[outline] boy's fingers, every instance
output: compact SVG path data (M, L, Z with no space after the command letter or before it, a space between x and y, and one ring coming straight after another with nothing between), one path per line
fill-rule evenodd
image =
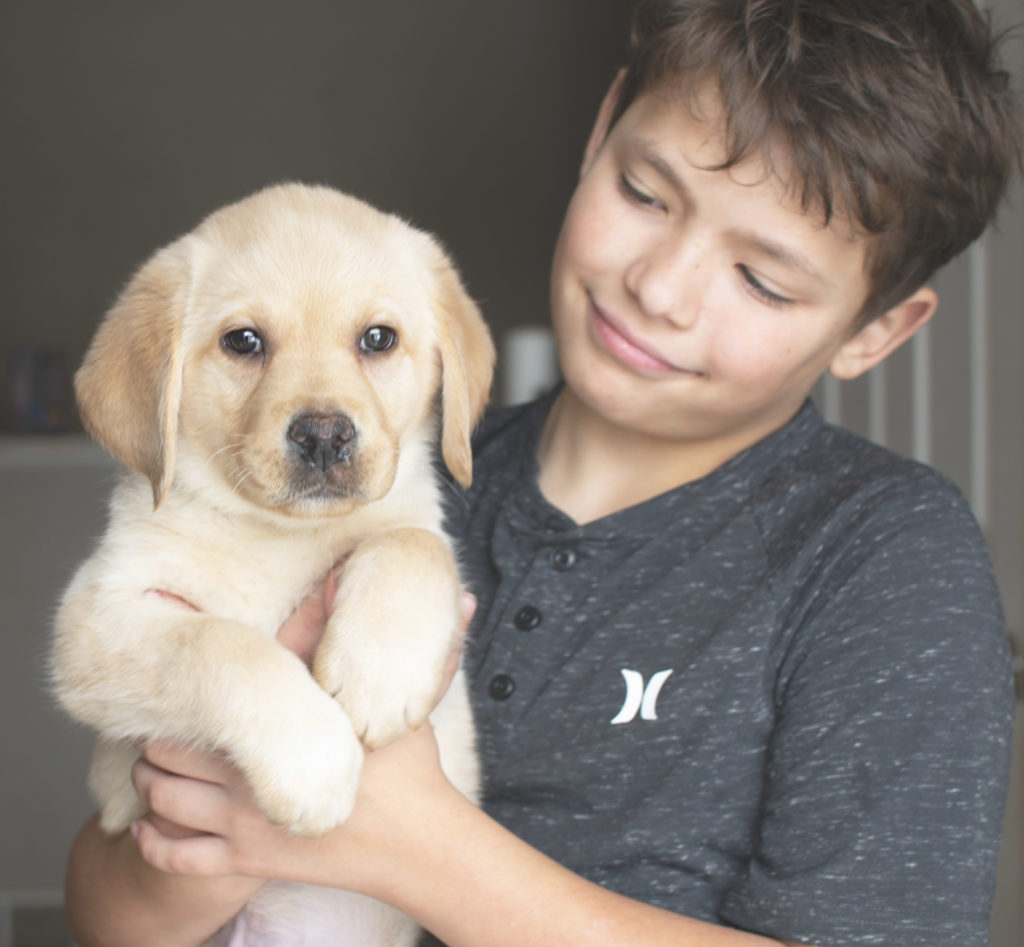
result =
M133 825L132 834L144 859L153 866L164 872L200 876L213 876L228 873L229 868L226 847L223 841L213 836L200 834L185 838L169 836L146 819Z
M145 742L139 749L142 759L151 766L172 774L213 783L225 783L233 771L230 764L222 755L190 748L181 744L160 740Z
M281 644L298 655L307 665L311 665L317 647L323 635L333 604L338 585L339 577L343 565L343 561L336 565L322 582L311 591L279 629L277 639Z
M167 820L151 812L146 816L145 821L154 827L163 836L168 839L175 839L192 838L208 834L197 829L190 828ZM133 827L133 835L137 836L137 829Z
M135 763L132 773L133 784L139 796L145 803L149 811L145 819L166 838L187 838L210 833L218 834L225 824L225 814L231 798L231 782L234 771L227 766L222 779L203 779L191 773L187 775L159 768L142 759ZM207 775L215 775L215 768L208 771Z
M319 588L305 598L279 629L277 639L282 645L296 654L309 666L323 633L326 624L327 614L324 604L322 589Z

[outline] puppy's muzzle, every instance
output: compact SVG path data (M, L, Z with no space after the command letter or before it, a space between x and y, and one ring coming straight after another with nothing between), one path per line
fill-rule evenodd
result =
M287 431L290 450L297 461L308 468L326 473L337 464L351 464L356 431L350 419L343 415L302 414L293 420Z

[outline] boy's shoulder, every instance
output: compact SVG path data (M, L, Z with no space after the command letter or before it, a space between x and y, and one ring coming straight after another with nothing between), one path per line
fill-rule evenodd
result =
M806 433L794 450L785 451L766 468L768 472L754 498L777 496L781 493L794 496L804 493L811 496L827 493L833 508L855 498L862 505L874 496L880 502L897 503L906 498L918 503L930 497L944 505L966 508L967 502L960 488L949 478L930 465L900 454L849 430L826 422L809 401L793 424L801 425ZM771 438L765 441L770 450Z
M749 493L746 509L757 529L772 573L820 569L823 562L842 563L842 569L852 570L868 561L888 563L887 569L902 574L932 570L944 575L956 559L986 580L991 568L985 539L966 496L957 484L932 466L901 455L845 429L826 423L812 407L801 412L807 433L797 447L772 460L762 459L769 471Z

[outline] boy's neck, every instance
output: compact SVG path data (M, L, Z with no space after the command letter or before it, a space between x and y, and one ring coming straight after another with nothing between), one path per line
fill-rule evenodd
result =
M582 525L638 504L707 475L747 445L708 444L657 438L615 425L591 411L577 399L569 388L564 388L552 406L538 444L539 487L547 500Z

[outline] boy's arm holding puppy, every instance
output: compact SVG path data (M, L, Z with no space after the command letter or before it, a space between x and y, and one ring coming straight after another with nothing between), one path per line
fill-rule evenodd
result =
M344 825L319 839L301 839L267 823L230 767L222 763L220 786L171 776L162 767L207 776L218 761L163 745L155 746L150 757L161 765L142 779L142 792L151 794L160 783L167 813L201 822L212 835L181 844L150 823L141 823L138 843L145 859L164 868L213 877L218 887L240 874L253 873L359 891L390 903L413 917L451 947L519 947L523 944L610 947L625 944L724 947L778 943L774 940L691 919L624 897L580 878L512 835L466 799L444 777L429 726L368 755L355 812Z

